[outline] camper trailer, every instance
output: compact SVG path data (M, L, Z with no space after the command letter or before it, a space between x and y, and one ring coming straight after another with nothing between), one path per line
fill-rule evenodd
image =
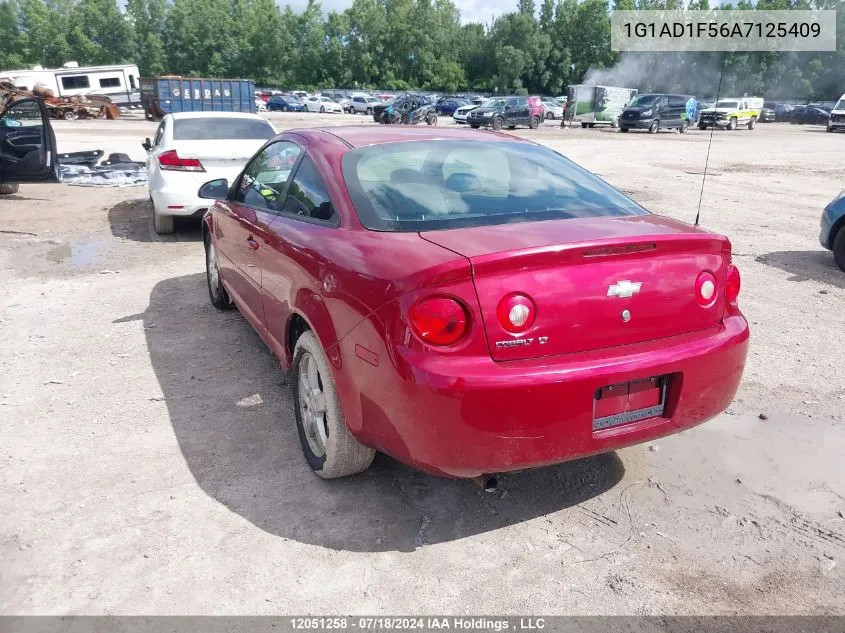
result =
M582 127L593 127L598 124L606 124L617 127L620 114L637 93L637 89L632 89L607 86L583 85L570 85L568 89L568 101L567 117L571 122L580 123Z
M58 97L89 95L99 95L108 97L116 106L140 106L139 79L139 71L137 65L123 65L80 67L77 62L68 62L60 69L47 69L37 66L22 70L0 70L0 78L9 79L18 88L29 90L39 87L51 90Z

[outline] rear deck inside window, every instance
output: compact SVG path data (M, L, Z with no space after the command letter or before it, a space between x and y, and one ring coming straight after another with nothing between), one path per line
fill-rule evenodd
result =
M342 162L343 175L361 222L366 228L383 231L419 231L556 219L610 216L640 215L649 213L632 200L603 181L552 150L531 144L514 142L433 140L392 143L358 148L345 153Z

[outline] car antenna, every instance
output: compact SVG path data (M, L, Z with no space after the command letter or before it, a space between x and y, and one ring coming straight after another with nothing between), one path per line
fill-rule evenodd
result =
M694 225L699 226L700 213L709 161L710 152L713 136L715 129L715 111L714 113L714 121L711 127L702 179L698 207L695 219ZM722 61L718 86L717 89L717 97L713 107L715 107L719 100L727 53L727 51L724 51Z

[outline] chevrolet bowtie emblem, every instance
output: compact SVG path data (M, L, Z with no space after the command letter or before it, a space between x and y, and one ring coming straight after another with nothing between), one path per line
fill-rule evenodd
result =
M628 280L622 280L608 287L607 296L610 297L629 298L640 291L642 283L640 282L632 282Z

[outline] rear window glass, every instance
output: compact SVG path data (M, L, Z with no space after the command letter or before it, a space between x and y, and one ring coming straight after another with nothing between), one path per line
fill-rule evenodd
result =
M354 149L345 154L342 161L343 175L361 222L366 228L382 231L419 231L554 219L608 216L642 215L648 212L600 179L553 151L528 143L437 140L393 143Z
M275 136L275 132L271 126L263 120L215 117L205 117L201 118L181 119L174 120L173 140L223 140L256 139L267 140Z

